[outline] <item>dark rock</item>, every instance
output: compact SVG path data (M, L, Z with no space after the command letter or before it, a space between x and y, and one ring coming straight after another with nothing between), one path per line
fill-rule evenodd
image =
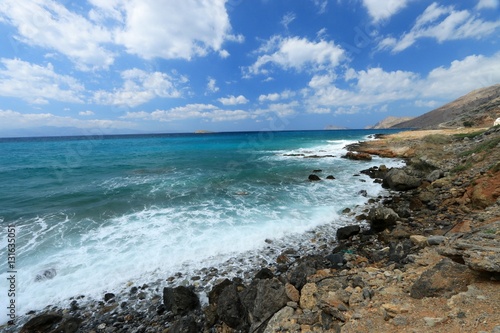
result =
M400 242L391 242L389 246L389 261L392 262L399 264L403 264L407 262L404 261L410 252L412 245L411 241L408 239L406 239Z
M317 181L321 180L319 176L312 174L310 175L309 175L308 179L311 181Z
M411 297L418 299L421 299L425 297L444 297L448 298L463 291L466 291L474 276L472 272L464 265L453 262L450 258L444 258L437 264L423 273L412 286L410 293Z
M255 278L258 279L270 279L274 278L274 274L272 272L269 268L263 268L256 274Z
M326 178L326 179L331 180L335 180L336 178L332 175L328 175Z
M419 187L421 184L421 179L417 177L407 174L404 170L400 169L392 169L388 171L383 179L383 187L388 188L399 191L405 191Z
M251 325L250 332L253 332L265 322L269 320L273 315L286 305L289 299L286 294L284 284L275 278L274 279L260 280L254 280L250 286L245 290L241 292L241 299L246 309L248 309L251 320Z
M58 314L54 314L48 313L50 314L43 314L30 319L21 329L20 333L29 333L48 332L52 330L56 324L60 322L64 318Z
M313 170L313 173L318 173L324 171L320 169L315 169L317 170Z
M192 289L183 286L179 286L174 288L166 287L163 290L163 302L167 310L167 311L171 311L175 315L184 315L193 310L201 306L198 298Z
M370 178L375 179L380 179L384 178L388 170L383 164L382 166L378 167L375 166L368 169L362 170L361 173L369 176Z
M352 152L350 151L346 153L347 154L341 157L353 160L363 160L370 161L372 160L372 156L370 154L361 152Z
M242 302L238 293L237 288L235 284L232 284L225 287L220 294L216 305L217 309L217 314L221 320L225 323L230 327L234 329L241 330L246 330L248 326L248 314Z
M209 304L216 304L218 301L219 296L221 293L227 286L232 285L232 282L228 279L226 279L214 286L208 294L209 302Z
M340 268L344 265L345 265L347 261L345 259L343 254L341 253L333 253L327 256L326 255L326 259L330 261L332 267L335 268Z
M367 197L368 194L366 190L362 190L358 192L358 194L364 197Z
M74 318L73 317L65 319L62 325L64 333L73 333L77 332L82 322L82 320L78 318Z
M306 256L297 261L297 263L290 268L287 273L288 281L296 288L300 291L303 286L307 283L307 277L315 273L317 269L327 268L331 264L328 260L320 256Z
M348 239L353 236L359 234L359 233L361 229L359 225L349 225L351 226L342 227L337 230L336 235L336 236L339 241L342 240Z
M168 332L171 333L187 333L200 332L200 330L197 324L196 319L192 316L186 316L175 322L171 327Z
M372 208L369 212L368 218L370 222L371 228L373 231L378 232L382 231L395 225L399 218L398 214L392 210L393 209L381 206L379 207Z
M106 293L104 296L104 301L106 302L110 302L108 301L114 300L115 296L115 294L111 293Z

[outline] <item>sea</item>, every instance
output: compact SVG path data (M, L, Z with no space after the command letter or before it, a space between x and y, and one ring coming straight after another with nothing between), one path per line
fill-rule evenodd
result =
M383 189L359 171L377 165L402 166L402 160L375 158L371 161L354 161L341 158L348 144L374 139L373 134L395 132L388 130L329 130L324 131L243 132L227 133L126 135L110 136L95 134L73 137L0 138L0 224L2 228L0 264L0 324L9 321L9 307L14 302L16 316L51 305L68 305L70 297L78 295L101 298L104 292L118 291L130 284L165 278L179 271L190 272L207 266L216 267L231 258L242 257L266 247L270 242L284 240L292 246L304 241L304 233L321 225L341 226L358 222L341 214L344 208L365 205L369 198L379 195ZM308 176L315 172L322 180L309 182ZM335 176L334 180L325 179L329 175ZM359 195L364 189L368 196Z

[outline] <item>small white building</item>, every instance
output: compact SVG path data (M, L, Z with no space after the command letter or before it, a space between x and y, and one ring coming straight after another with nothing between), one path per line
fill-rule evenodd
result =
M500 125L500 117L496 119L493 126L495 126Z

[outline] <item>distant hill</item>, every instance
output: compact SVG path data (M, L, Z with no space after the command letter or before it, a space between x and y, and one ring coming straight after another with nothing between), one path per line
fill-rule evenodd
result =
M429 129L446 128L469 127L490 127L500 115L500 83L492 86L475 90L445 105L411 120L394 125L392 128L410 128Z
M400 123L412 120L415 117L396 117L390 116L372 126L366 127L368 129L385 129L390 128Z

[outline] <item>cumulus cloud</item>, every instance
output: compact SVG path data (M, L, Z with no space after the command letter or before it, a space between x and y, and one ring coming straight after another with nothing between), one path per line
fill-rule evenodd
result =
M231 28L229 18L225 6L226 0L185 0L181 1L157 0L124 0L116 2L115 10L118 6L124 12L125 22L124 28L117 31L116 36L116 42L125 46L128 52L146 59L160 58L171 59L177 58L190 59L195 56L202 56L211 51L220 51L223 43L228 40L241 40L241 37L231 35ZM101 9L106 7L104 1Z
M87 110L88 111L83 111L79 112L79 115L82 116L91 116L95 114L93 111Z
M4 66L0 70L0 96L20 98L34 104L46 104L51 100L76 103L83 103L83 98L84 86L71 76L57 74L50 62L45 66L41 66L17 59L10 59L0 58L0 64Z
M400 11L407 6L409 0L386 0L382 1L378 0L363 0L363 4L367 9L369 14L375 22L383 20L388 19Z
M94 93L94 101L99 104L107 105L124 106L134 107L145 103L157 97L166 98L175 98L181 96L181 92L178 90L177 85L184 83L188 80L183 77L175 78L161 72L148 72L134 68L122 72L121 75L124 81L123 87L116 89L112 92L101 90Z
M466 10L456 11L453 6L441 6L437 3L433 3L425 9L425 10L416 20L415 24L410 31L402 35L400 38L388 37L382 40L377 47L380 49L389 49L395 53L403 51L414 44L418 39L425 38L431 38L435 39L440 43L450 40L456 40L470 38L479 39L492 34L500 27L500 21L485 21Z
M235 121L247 119L252 116L249 112L241 110L223 110L211 104L189 104L185 106L172 108L168 110L158 110L151 112L126 112L128 113L120 118L125 119L133 119L150 120L163 122L167 122L179 120L194 119L204 119L216 122L229 121Z
M107 69L114 61L115 54L106 48L105 45L112 42L112 33L101 26L92 23L84 17L70 11L61 4L51 0L1 0L0 5L0 18L17 28L17 40L32 46L37 46L62 53L74 62L80 70Z
M131 122L119 120L111 120L95 119L83 120L70 117L57 116L51 113L22 113L10 110L0 110L0 128L7 129L19 129L39 127L41 123L45 126L87 128L131 128L135 127L135 124Z
M451 100L478 88L491 85L500 82L500 52L490 57L479 55L472 55L460 60L455 60L446 67L439 67L432 70L425 76L409 71L387 71L379 67L359 71L349 70L349 83L348 88L343 88L343 82L315 79L322 84L310 84L307 93L306 103L310 112L335 107L338 112L349 113L359 110L351 107L371 107L391 102L415 100L415 105L421 106L430 105L435 105L436 99L445 100Z
M238 95L240 96L229 96L225 98L219 98L218 101L224 105L234 105L245 104L249 102L249 100L242 95Z
M215 93L215 92L219 91L219 87L217 86L216 81L214 78L209 77L208 79L207 86L207 91L210 93Z
M291 69L298 71L310 70L315 71L338 66L341 61L344 57L344 50L333 42L324 40L316 41L310 41L306 38L294 37L284 38L280 36L273 36L270 40L261 47L257 52L262 54L252 66L248 68L248 73L252 75L261 74L266 74L270 71L267 69L270 65L274 65L286 70Z
M295 94L294 92L289 90L286 90L281 93L272 93L264 95L260 95L258 99L260 103L269 102L275 102L279 100L286 99L288 99L296 95Z

